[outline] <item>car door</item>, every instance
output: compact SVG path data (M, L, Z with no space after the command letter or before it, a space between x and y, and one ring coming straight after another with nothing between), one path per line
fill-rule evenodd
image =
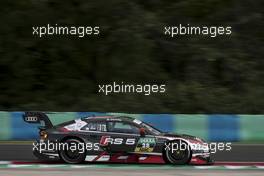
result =
M110 121L108 122L107 123L108 134L109 150L111 152L134 152L137 144L140 137L139 131L139 127L138 127L132 123L121 121Z

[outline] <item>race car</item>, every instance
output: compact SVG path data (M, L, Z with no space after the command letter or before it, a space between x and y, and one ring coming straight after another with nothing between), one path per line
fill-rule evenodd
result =
M176 134L164 133L152 126L137 119L125 116L91 116L65 122L57 125L53 125L46 113L39 112L26 112L23 116L24 121L28 123L40 123L39 132L40 139L33 144L33 154L40 159L51 160L61 160L67 163L75 164L85 162L107 162L130 163L168 163L177 165L190 164L213 164L210 155L210 150L207 143L198 137L182 134Z

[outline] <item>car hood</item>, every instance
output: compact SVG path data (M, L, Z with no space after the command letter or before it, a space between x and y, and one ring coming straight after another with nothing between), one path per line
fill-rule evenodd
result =
M191 140L195 141L202 142L203 140L197 137L185 134L177 134L169 133L165 133L161 136L173 138L175 137L176 138L183 138L187 140Z

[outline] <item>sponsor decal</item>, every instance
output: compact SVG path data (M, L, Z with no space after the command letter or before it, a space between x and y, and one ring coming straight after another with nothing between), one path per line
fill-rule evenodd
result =
M30 122L38 122L38 117L28 116L29 117L25 117L25 121Z
M79 119L78 119L74 121L76 122L75 123L70 125L65 126L64 128L65 128L70 131L75 131L79 130L87 124L87 123Z
M143 122L137 119L136 119L132 121L137 124L141 124Z
M129 138L125 139L121 138L113 138L109 136L102 136L100 141L100 145L102 146L106 146L111 144L118 145L123 145L121 144L130 145L134 145L136 143L136 139L134 138Z
M137 144L137 147L135 148L135 152L153 152L154 148L156 145L156 139L154 138L149 138L145 137L147 138L140 138Z

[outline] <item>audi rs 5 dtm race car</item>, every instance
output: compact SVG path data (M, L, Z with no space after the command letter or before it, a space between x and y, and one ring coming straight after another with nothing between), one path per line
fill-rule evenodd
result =
M210 151L207 143L204 141L196 137L188 135L164 133L150 125L134 118L122 116L95 116L77 119L59 124L54 126L46 114L38 112L26 112L23 116L24 121L28 123L40 123L39 131L40 139L33 144L33 152L36 157L47 160L59 159L67 163L80 163L85 161L94 162L101 161L108 162L131 163L160 163L183 164L211 164Z

